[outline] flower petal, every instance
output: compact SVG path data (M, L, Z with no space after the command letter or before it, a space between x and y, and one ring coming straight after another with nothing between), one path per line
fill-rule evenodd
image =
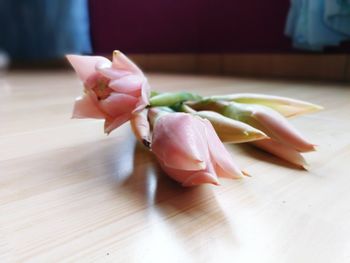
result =
M139 111L146 107L148 104L149 106L149 101L151 90L150 85L148 83L147 79L142 83L141 92L141 96L137 104L135 110L134 108L134 112Z
M294 149L275 140L271 139L265 139L258 141L252 142L253 145L278 157L286 161L304 169L308 168L307 167L306 161L300 153Z
M219 185L218 179L217 176L207 172L203 171L198 171L200 172L196 172L189 177L188 179L183 182L182 181L182 186L188 187L190 186L194 186L204 184L210 184Z
M159 118L156 122L153 130L152 145L152 150L156 155L167 167L183 170L202 170L206 168L206 162L208 159L208 151L205 140L203 140L203 133L198 132L199 129L195 129L198 123L194 121L194 117L184 113L170 113L172 114L165 115Z
M142 71L137 67L135 63L134 63L126 56L121 52L117 50L113 52L113 68L120 70L118 69L129 71L136 74L143 75Z
M95 68L96 64L101 63L111 63L108 59L100 56L91 56L71 55L67 55L66 57L70 63L73 67L80 79L84 82L93 74L96 72Z
M115 91L121 93L131 94L134 96L140 96L141 94L142 82L143 84L144 79L142 76L136 75L126 75L128 76L120 77L122 78L112 80L109 84L109 87L113 89Z
M111 95L104 100L100 100L100 107L113 118L114 117L116 117L125 113L131 113L133 110L138 100L138 99L132 96L126 94L112 93Z
M108 63L97 63L95 68L97 72L98 72L104 76L109 79L118 79L131 74L131 72L129 71L124 70L116 69L112 67L112 64L109 60Z
M104 129L105 133L109 134L111 132L115 129L117 128L126 122L131 118L131 113L126 113L119 116L114 119L108 119L108 117L105 121Z
M100 119L101 118L105 118L105 115L102 110L99 109L97 105L94 101L92 97L86 94L76 99L73 111L73 118L96 118Z
M207 135L208 144L209 150L212 160L215 164L215 170L219 177L234 178L241 178L243 175L241 171L232 159L232 158L219 138L210 122L208 120L204 120L206 127L205 131Z
M176 181L187 187L192 186L194 186L207 183L211 184L218 185L218 179L215 173L211 173L206 170L193 171L189 171L172 168L171 168L167 166L160 160L159 160L163 171L169 176Z
M151 143L151 134L150 125L147 117L148 111L148 109L144 109L143 111L135 113L133 113L131 118L130 121L131 127L137 139L141 142L147 147L149 148Z

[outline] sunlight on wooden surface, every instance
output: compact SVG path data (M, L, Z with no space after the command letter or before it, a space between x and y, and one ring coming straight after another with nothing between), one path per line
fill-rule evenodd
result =
M71 71L48 72L39 73L15 72L0 79L0 262L54 262L63 261L78 262L269 262L350 262L350 87L330 84L272 81L184 75L150 75L149 79L153 89L161 91L184 90L198 92L204 95L237 92L255 92L287 96L310 101L324 106L326 110L290 121L318 146L318 151L304 155L310 166L310 171L297 170L276 158L247 146L227 146L240 166L253 176L242 180L221 180L221 186L204 186L184 189L163 174L151 154L135 141L128 123L108 136L103 134L103 123L98 120L70 120L74 98L81 93L80 83Z

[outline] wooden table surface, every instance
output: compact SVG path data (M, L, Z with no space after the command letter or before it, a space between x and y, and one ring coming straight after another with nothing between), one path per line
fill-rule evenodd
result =
M273 157L246 146L227 146L241 167L249 171L253 177L240 180L221 180L221 186L202 186L194 188L183 188L168 178L160 170L151 154L136 142L128 125L123 126L109 136L103 134L103 123L98 120L71 120L70 116L74 99L81 91L80 83L72 71L42 72L14 72L2 77L0 83L0 262L216 262L318 262L350 262L350 88L343 85L255 80L201 76L152 74L148 76L154 89L164 91L180 89L195 91L205 94L240 92L256 92L288 96L318 103L326 107L323 112L291 120L314 143L320 145L317 152L304 154L310 166L310 171L300 171Z

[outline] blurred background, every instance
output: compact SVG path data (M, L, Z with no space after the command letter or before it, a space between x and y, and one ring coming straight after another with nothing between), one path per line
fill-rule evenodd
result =
M253 77L275 77L340 81L350 81L350 0L255 0L249 1L227 0L150 0L146 1L128 0L5 0L0 0L0 65L2 69L35 68L58 68L67 66L63 56L68 53L111 55L112 51L118 49L128 54L146 71L153 71L246 76Z

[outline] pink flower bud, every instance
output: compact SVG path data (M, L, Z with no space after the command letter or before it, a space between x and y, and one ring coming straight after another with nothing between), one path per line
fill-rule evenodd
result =
M279 113L267 107L258 105L250 105L247 107L251 109L253 122L255 122L255 127L263 131L272 138L284 144L289 147L294 149L300 152L307 152L315 150L315 145L311 143L293 126Z
M161 114L155 121L153 125L153 132L151 149L159 161L161 166L166 173L175 180L179 182L184 186L192 186L207 183L218 185L218 177L241 178L243 174L233 161L230 155L218 137L209 121L203 119L186 113L171 113L167 114ZM149 113L153 114L158 109L152 108Z
M261 140L252 142L252 144L259 148L276 156L298 167L307 170L307 164L305 160L301 154L297 151L291 147L281 143L273 139L265 139Z
M216 101L211 99L208 99L197 102L187 103L196 110L211 110L216 111L227 117L246 123L263 132L268 136L300 152L307 152L315 150L315 145L309 142L304 136L300 134L298 130L291 125L286 118L276 111L268 107L261 105L221 101Z

